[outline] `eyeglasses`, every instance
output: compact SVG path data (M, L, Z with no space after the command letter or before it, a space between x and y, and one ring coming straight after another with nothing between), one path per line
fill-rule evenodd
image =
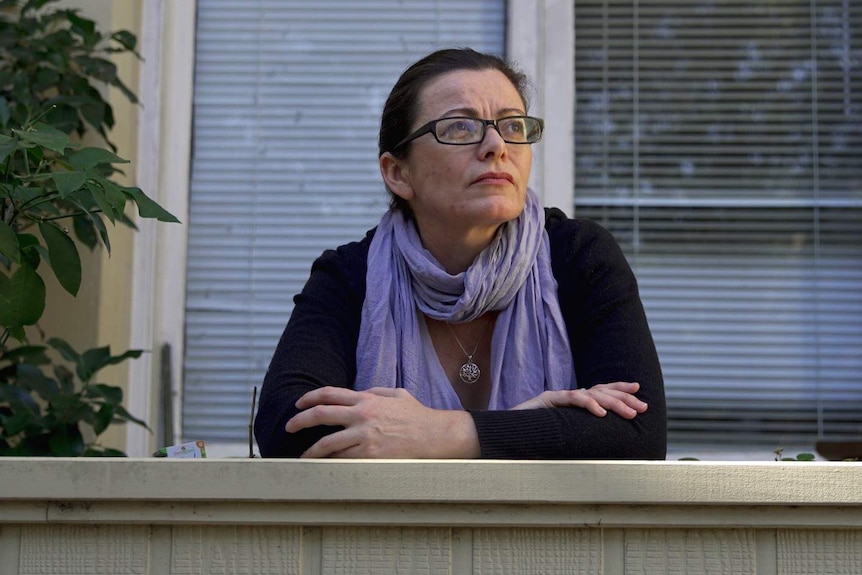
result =
M398 149L410 142L428 133L433 134L438 143L450 145L468 145L478 143L484 139L487 126L493 126L505 142L513 144L530 144L538 142L542 136L544 123L542 119L529 116L512 116L494 120L466 117L452 117L433 120L423 125L396 145L394 149Z

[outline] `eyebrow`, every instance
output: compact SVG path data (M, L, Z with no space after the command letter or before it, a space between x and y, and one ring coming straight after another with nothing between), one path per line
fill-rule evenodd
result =
M466 107L464 108L457 108L448 110L441 115L440 118L448 117L454 114L463 114L463 115L477 118L480 117L477 109ZM523 115L527 113L519 108L505 108L497 112L498 117L504 117L511 114L518 115Z

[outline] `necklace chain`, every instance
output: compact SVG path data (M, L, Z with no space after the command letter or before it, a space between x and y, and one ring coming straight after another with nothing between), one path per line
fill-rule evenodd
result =
M452 328L450 323L446 322L447 327L462 351L467 357L467 361L461 367L459 373L460 379L465 383L472 384L476 382L481 375L481 371L477 364L472 360L477 351L488 325L490 322L490 317L487 318L472 353L468 353Z

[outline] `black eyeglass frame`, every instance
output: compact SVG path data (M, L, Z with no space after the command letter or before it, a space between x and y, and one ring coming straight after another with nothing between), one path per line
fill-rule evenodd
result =
M512 144L531 144L539 142L542 137L544 129L544 123L543 119L536 117L524 115L517 115L513 116L508 116L494 120L485 119L466 116L454 116L435 119L430 121L423 125L399 142L393 149L393 151L400 149L410 142L428 133L432 134L437 142L446 145L474 145L482 142L486 134L489 125L494 127L500 135L504 142ZM437 123L446 120L468 120L481 122L482 132L478 140L471 142L444 142L439 139L436 130ZM532 141L511 141L507 140L498 127L498 123L506 120L517 119L525 118L537 121L539 128L539 137Z

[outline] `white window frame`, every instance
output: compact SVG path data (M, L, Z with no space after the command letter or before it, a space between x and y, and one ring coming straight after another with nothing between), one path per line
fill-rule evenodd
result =
M531 185L537 192L546 206L559 208L571 217L573 211L574 169L574 106L575 95L574 76L574 3L570 0L508 0L506 55L526 73L536 90L532 96L531 114L545 118L546 125L542 144L535 147Z
M145 358L131 363L129 368L128 405L130 412L146 421L155 432L159 430L160 387L163 343L171 345L170 378L172 394L174 443L180 429L187 237L193 82L194 74L195 2L191 0L149 0L142 4L141 50L144 61L140 66L138 150L136 161L138 186L178 218L183 224L158 224L151 220L140 220L134 246L131 312L131 347L152 351ZM162 440L139 426L130 426L127 430L125 451L132 457L148 457Z

